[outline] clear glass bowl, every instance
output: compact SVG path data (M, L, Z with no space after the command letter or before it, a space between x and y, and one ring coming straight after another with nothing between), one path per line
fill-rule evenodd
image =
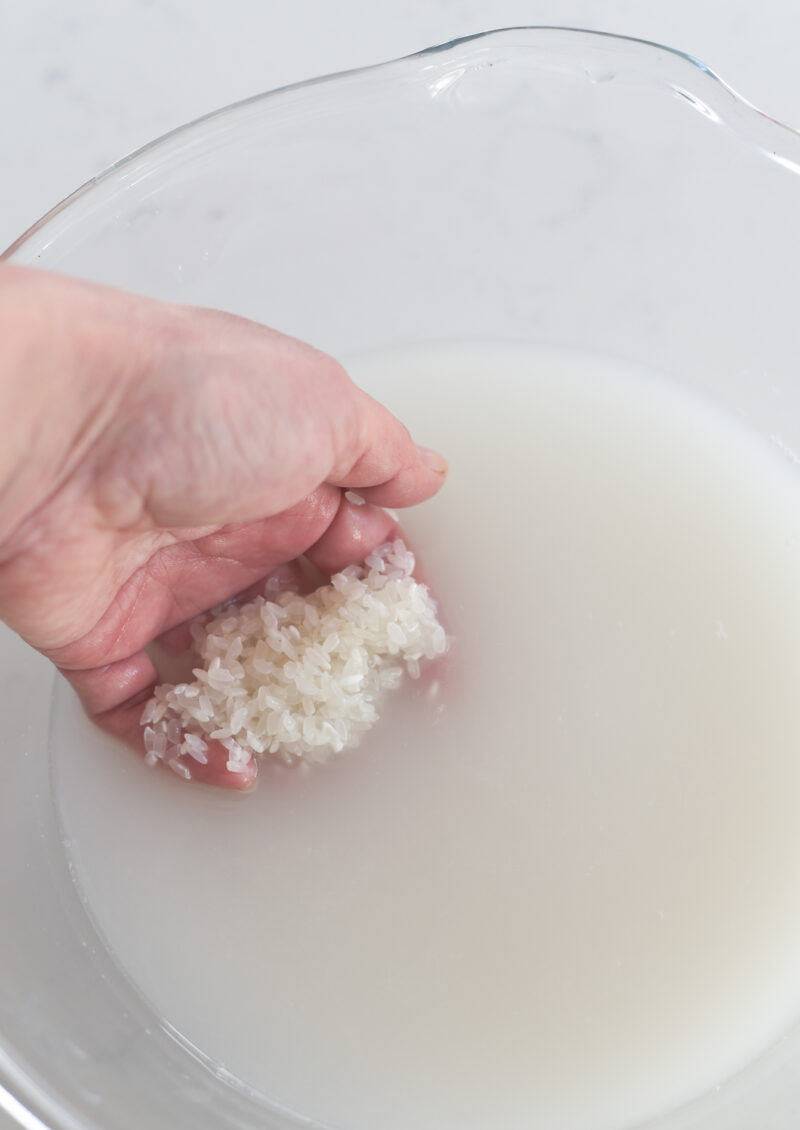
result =
M800 255L800 137L751 108L697 60L663 47L602 34L552 28L494 31L401 60L259 96L174 132L107 170L40 221L2 257L106 282L167 299L216 306L259 319L338 355L430 340L497 339L591 350L643 364L708 395L774 440L800 463L797 290ZM55 820L48 771L47 664L7 634L0 655L6 750L0 816L2 930L0 934L0 1102L24 1125L66 1130L287 1129L300 1124L225 1078L153 1015L105 952L76 895ZM800 1033L795 1031L744 1072L682 1110L649 1125L660 1130L794 1130L800 1105Z

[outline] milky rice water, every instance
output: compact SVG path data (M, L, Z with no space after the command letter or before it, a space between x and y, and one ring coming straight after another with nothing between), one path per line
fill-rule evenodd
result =
M156 1010L202 1052L279 1106L336 1130L623 1130L670 1111L724 1082L795 1025L800 1011L800 491L796 468L775 445L678 388L608 360L521 348L456 346L367 357L349 365L356 379L406 420L416 438L446 451L453 468L441 496L404 516L404 525L454 640L441 677L434 666L384 698L380 719L357 746L304 773L267 756L254 795L230 795L155 773L86 724L68 688L59 688L54 717L54 780L71 863L87 907L117 962Z

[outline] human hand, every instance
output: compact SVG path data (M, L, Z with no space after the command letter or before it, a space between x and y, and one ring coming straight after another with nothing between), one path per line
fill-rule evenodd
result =
M34 270L0 266L0 414L8 436L0 458L0 617L57 665L78 693L87 712L102 728L142 750L139 717L158 675L145 647L184 622L281 569L290 581L302 554L327 575L356 562L395 532L394 520L381 508L410 506L433 495L443 483L446 465L439 455L416 447L405 429L389 412L356 387L333 358L255 323L222 313L170 305ZM208 767L193 766L194 778L239 789L252 785L255 761L241 775L226 772L227 752L211 743ZM343 498L345 489L355 489L369 504L355 507Z

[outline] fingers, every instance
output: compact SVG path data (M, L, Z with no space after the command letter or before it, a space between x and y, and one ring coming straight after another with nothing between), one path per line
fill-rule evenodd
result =
M262 576L254 583L235 594L236 601L242 604L268 591L280 592L291 591L308 591L308 584L299 560L294 560L278 567L270 572L268 577ZM186 653L193 646L192 627L197 622L207 621L208 616L196 615L191 618L162 633L155 642L165 657L178 657ZM226 601L222 600L212 607L209 616L214 607L224 606ZM170 676L168 681L179 681Z
M107 666L84 671L62 670L63 674L77 692L88 715L101 729L122 741L141 756L145 754L143 731L140 721L143 708L158 679L154 665L147 654L143 652ZM177 755L163 763L180 777L196 782L239 791L247 790L254 785L258 769L255 759L243 767L243 772L234 773L227 769L228 751L218 742L209 742L203 763L188 755Z
M316 576L311 576L298 559L280 565L251 585L235 594L236 603L242 604L258 596L290 590L305 593L327 580L331 575L352 564L360 564L378 545L402 535L396 519L385 510L368 504L356 505L341 496L339 507L333 520L318 541L305 552L304 557L316 570ZM194 617L164 631L156 640L159 652L168 657L182 656L193 646L191 628L198 618ZM187 677L186 672L180 672L180 679ZM171 676L169 681L179 681Z
M298 557L321 537L336 515L342 497L339 491L332 487L322 487L290 511L275 517L233 526L190 542L176 542L157 551L120 586L104 614L82 637L65 646L45 651L60 668L85 669L116 662L140 651L155 638L266 578L273 570Z
M189 755L175 755L160 764L183 779L236 791L248 791L255 783L258 772L258 765L255 758L245 765L240 773L227 770L228 752L219 742L208 742L205 754L206 762L202 763ZM143 756L144 752L143 729L140 722L144 701L135 701L131 703L125 703L104 714L95 715L92 720L107 732L120 739Z
M321 538L307 551L306 556L323 574L329 576L354 563L361 563L378 546L399 534L397 520L385 510L368 504L354 505L342 496L342 501L335 517Z
M354 506L335 488L326 485L285 515L235 526L190 543L179 543L163 548L126 581L103 617L84 637L64 647L49 650L46 654L63 670L84 670L117 664L140 652L153 640L195 616L252 587L256 588L278 568L306 554L316 567L328 574L362 560L391 533L395 521L370 505Z
M138 702L140 715L143 706L158 678L156 670L149 656L143 650L135 654L113 663L83 670L59 668L78 695L87 714L94 719L104 718L108 721L108 716L114 711ZM118 732L107 725L106 729L113 733Z
M334 485L356 490L368 501L381 506L402 507L414 505L431 497L443 486L448 469L447 461L437 452L416 445L407 430L390 412L360 389L355 388L354 395L359 424L359 442L354 459L352 451L343 453L328 478Z

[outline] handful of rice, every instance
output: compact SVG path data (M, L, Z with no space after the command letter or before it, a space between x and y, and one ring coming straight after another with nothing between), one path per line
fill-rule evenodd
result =
M275 754L289 762L301 759L315 763L354 745L377 720L377 704L382 692L400 686L405 669L413 679L419 676L421 663L445 652L446 635L436 616L436 605L426 586L413 578L414 556L399 539L375 549L363 566L350 566L306 597L290 591L224 609L204 627L194 626L195 647L204 665L193 670L194 682L158 686L141 716L148 765L162 760L184 776L189 772L177 758L185 754L205 765L208 739L219 741L228 752L227 770L241 773L255 754Z

